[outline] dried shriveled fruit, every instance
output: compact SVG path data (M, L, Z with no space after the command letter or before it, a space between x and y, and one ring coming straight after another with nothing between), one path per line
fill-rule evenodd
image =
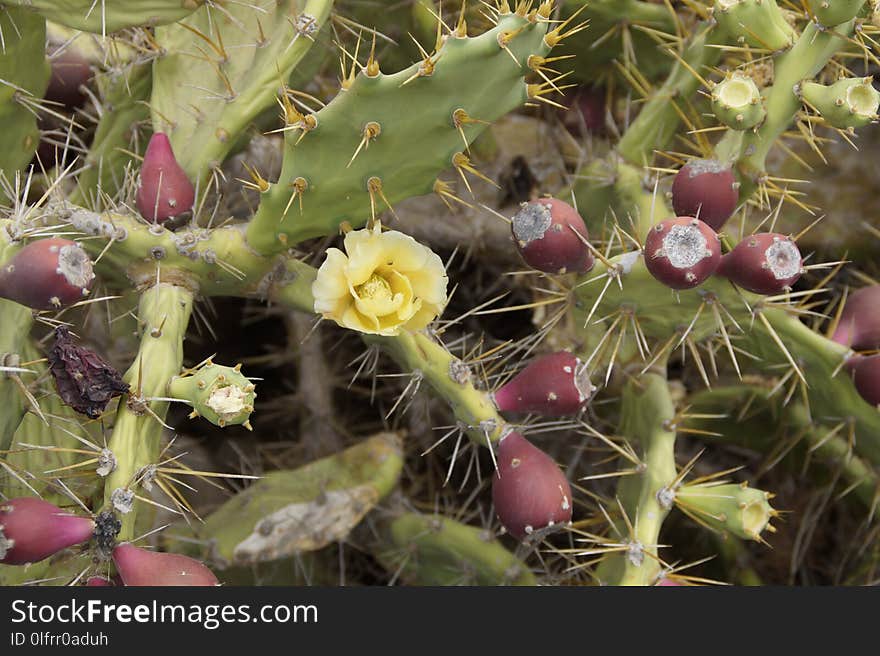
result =
M511 432L500 441L497 454L498 472L493 479L492 493L496 512L502 524L510 534L521 540L536 531L540 531L553 526L570 523L572 515L572 498L570 486L564 474L550 456L532 444L518 432Z
M648 270L658 281L671 288L681 290L698 286L715 272L721 260L720 242L714 230L702 221L689 217L677 217L660 222L651 229L645 241L644 252L645 263Z
M0 563L11 565L22 565L43 560L66 548L85 542L92 537L94 526L92 519L71 514L52 504L36 497L21 497L0 502Z
M734 212L738 203L738 187L731 167L716 160L706 159L696 159L690 161L680 169L673 180L672 191L672 202L675 213L679 216L689 216L698 218L715 230L719 230Z
M520 209L511 220L511 227L514 239L523 258L528 265L537 270L556 274L570 272L585 273L593 267L594 257L586 242L590 236L582 217L573 207L557 199L548 198L522 204Z
M93 351L76 344L66 327L60 326L55 331L56 341L48 355L50 370L55 381L57 390L63 401L75 410L95 419L100 416L111 399L128 391L129 386L117 371L99 355Z
M494 393L494 399L499 410L513 412L534 413L546 416L562 416L575 414L586 404L594 390L583 365L577 357L565 351L539 356L513 378Z
M51 238L31 242L16 253L0 270L0 296L37 310L58 309L82 300L88 293L95 277L92 263L84 249L76 242L60 238Z
M798 247L790 237L776 233L758 233L745 238L730 252L723 257L718 273L728 278L738 286L753 293L767 295L778 294L789 288L798 280L802 273L802 258Z
M218 580L211 570L195 559L178 554L152 551L125 543L116 547L113 551L113 559L124 586L218 586Z
M156 223L161 223L190 211L194 205L195 191L192 183L177 161L168 137L163 133L155 133L151 138L145 153L140 175L140 184L137 192L136 203L138 211L147 220Z

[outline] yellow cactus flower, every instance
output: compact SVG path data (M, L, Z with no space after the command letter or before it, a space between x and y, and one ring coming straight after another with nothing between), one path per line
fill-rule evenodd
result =
M349 232L344 239L345 253L335 248L329 248L312 287L315 311L342 326L359 332L383 335L397 335L401 329L421 330L441 313L447 300L447 276L442 261L435 253L409 236L397 231L382 231L378 221L373 227Z

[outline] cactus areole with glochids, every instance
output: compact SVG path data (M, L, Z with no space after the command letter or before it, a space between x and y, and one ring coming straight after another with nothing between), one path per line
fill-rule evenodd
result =
M511 226L514 240L525 262L534 269L548 273L585 273L593 267L594 257L587 243L589 236L584 220L573 207L559 199L547 198L522 204L519 211L512 217Z
M646 238L643 251L647 269L659 282L673 289L680 290L693 288L701 284L715 272L721 262L721 248L719 238L712 228L698 219L689 217L679 217L663 221L652 228Z

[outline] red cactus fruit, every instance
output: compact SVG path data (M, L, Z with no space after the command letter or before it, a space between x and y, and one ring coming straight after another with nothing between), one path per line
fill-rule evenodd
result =
M219 584L213 572L200 562L192 558L178 554L152 551L125 543L117 546L113 551L112 556L124 586L215 586Z
M155 133L151 138L144 156L136 202L137 208L141 215L149 221L156 223L160 223L191 210L195 199L195 191L193 185L176 160L168 137L162 133Z
M659 580L656 584L657 587L682 587L682 584L678 583L671 579L665 577Z
M37 310L57 309L79 301L88 294L94 279L92 263L84 250L78 243L63 238L50 238L32 242L17 252L5 266L0 267L0 296Z
M680 216L696 216L715 230L719 230L734 212L738 203L738 189L732 168L716 160L706 159L694 159L685 164L675 176L672 187L672 202L675 213Z
M718 267L721 259L720 240L712 228L700 220L689 217L677 217L660 222L651 229L645 241L644 253L646 268L657 280L669 287L680 290L696 287L712 275Z
M853 382L859 394L865 401L874 406L880 405L880 355L865 356L857 355L847 359L845 366L852 376Z
M0 563L11 565L22 565L40 561L68 547L85 542L92 537L95 525L92 519L71 514L44 500L34 497L21 497L0 502Z
M59 103L70 110L80 107L86 102L87 96L81 89L92 77L92 70L89 61L70 46L59 52L57 50L51 57L51 76L45 96L47 100Z
M580 410L589 399L594 389L580 360L570 352L563 351L541 356L534 360L513 378L494 393L495 403L500 411L531 413L554 417L574 414Z
M112 587L116 585L112 580L102 576L93 576L88 578L86 585L88 587Z
M855 349L880 349L880 285L873 285L859 289L848 296L837 326L832 337L833 341Z
M553 460L545 453L533 445L519 433L511 432L501 439L497 454L498 474L493 480L492 494L496 512L502 524L511 535L523 541L531 533L559 524L566 524L572 520L572 498L570 486L564 474Z
M745 238L729 253L724 256L718 273L728 278L738 286L753 293L767 295L778 294L791 287L799 278L802 272L802 255L791 237L776 233L758 233Z
M586 242L589 237L586 226L582 218L574 208L566 203L557 199L548 198L522 204L520 209L511 221L512 232L519 251L528 265L537 270L549 273L561 273L572 272L585 273L593 267L594 257Z
M570 105L570 109L565 112L562 119L564 126L573 133L582 136L590 134L601 135L606 131L605 123L606 111L606 91L600 87L587 86L579 89L572 97L566 98L565 104Z

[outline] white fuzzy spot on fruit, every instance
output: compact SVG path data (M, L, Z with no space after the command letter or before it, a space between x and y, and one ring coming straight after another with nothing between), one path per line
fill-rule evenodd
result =
M773 242L765 251L765 260L774 276L778 280L784 280L795 276L800 272L802 263L800 251L792 241L779 239Z
M514 469L519 467L522 461L518 458L512 458L510 462L510 466Z
M550 391L547 396L547 400L550 401L554 401L558 399L558 395L554 392Z
M94 278L92 263L84 249L78 245L65 245L59 249L57 273L63 276L69 285L75 287L86 288Z
M663 239L662 246L665 255L672 266L678 269L688 269L694 266L710 252L707 246L707 239L696 225L674 225Z
M698 159L689 161L685 168L689 178L691 178L708 173L715 174L726 171L728 167L722 163L716 160L706 159Z
M512 228L514 236L520 244L527 245L533 241L542 239L552 224L551 205L534 202L522 204L520 210L512 219Z
M570 506L569 500L567 496L563 494L561 506L562 511L563 510L567 510L571 507Z

